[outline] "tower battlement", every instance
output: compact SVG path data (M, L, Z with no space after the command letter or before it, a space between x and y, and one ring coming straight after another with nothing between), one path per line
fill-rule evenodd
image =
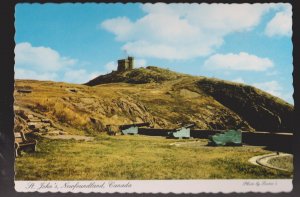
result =
M118 66L117 71L119 72L127 70L132 70L134 67L134 57L130 57L130 56L126 59L124 59L118 60Z

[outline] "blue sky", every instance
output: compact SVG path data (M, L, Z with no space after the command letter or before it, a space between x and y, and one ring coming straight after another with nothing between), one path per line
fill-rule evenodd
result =
M124 4L90 4L16 4L15 21L16 32L15 37L16 45L15 52L16 56L15 73L16 79L31 79L61 81L76 83L83 83L101 74L108 73L116 69L117 60L132 54L136 59L136 66L143 66L154 65L184 73L201 76L213 77L256 86L293 104L292 68L292 46L291 37L292 13L290 4L161 4L140 4L136 3Z

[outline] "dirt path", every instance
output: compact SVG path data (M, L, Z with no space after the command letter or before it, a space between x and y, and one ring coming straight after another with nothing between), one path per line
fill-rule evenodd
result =
M289 170L281 168L271 165L268 161L271 159L281 157L287 156L291 156L291 154L281 153L272 153L270 154L262 155L253 157L248 160L251 163L255 165L257 165L274 169L278 170L287 171Z
M179 147L182 146L192 146L199 145L197 146L202 145L202 146L204 145L202 141L197 141L198 140L194 141L190 141L180 142L175 142L168 145Z
M53 135L55 136L47 135L42 136L50 139L62 139L67 140L71 139L80 140L89 141L93 141L94 137L81 136L77 135Z

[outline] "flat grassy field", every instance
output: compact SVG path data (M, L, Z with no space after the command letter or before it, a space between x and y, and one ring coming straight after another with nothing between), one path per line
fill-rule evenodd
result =
M291 178L291 173L275 170L253 165L248 162L248 159L254 156L269 153L269 151L264 150L260 147L252 147L248 146L240 147L210 147L206 146L208 140L186 140L166 139L162 137L137 136L114 136L100 135L90 142L70 140L52 140L43 138L39 139L37 152L26 154L16 159L16 180L136 180L159 179L256 179Z

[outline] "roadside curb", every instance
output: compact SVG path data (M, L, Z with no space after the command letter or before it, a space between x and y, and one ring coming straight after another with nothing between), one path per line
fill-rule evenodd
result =
M272 153L270 154L262 155L253 157L248 160L251 163L255 165L257 165L269 168L283 171L290 172L289 170L281 168L274 166L267 162L269 161L269 160L274 158L287 156L291 156L293 154L281 153Z

